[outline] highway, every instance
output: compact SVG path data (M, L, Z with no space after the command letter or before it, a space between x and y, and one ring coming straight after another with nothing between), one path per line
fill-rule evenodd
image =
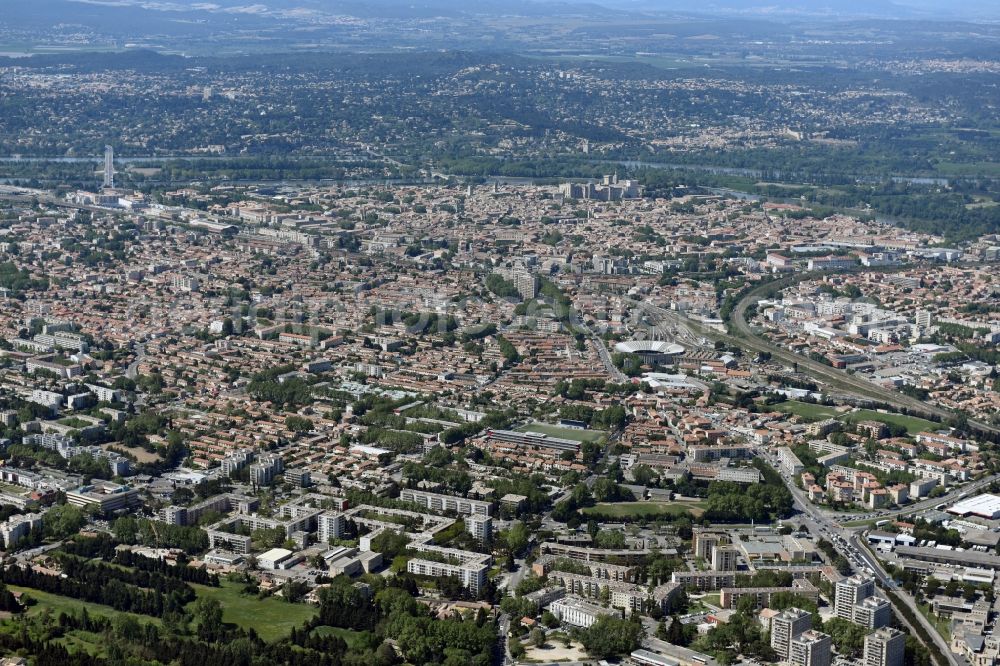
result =
M838 553L846 558L854 572L863 572L873 576L881 587L895 593L900 600L912 609L914 615L940 651L946 658L951 666L962 666L938 631L916 607L915 601L903 590L897 587L896 583L886 572L879 561L864 544L860 534L835 522L832 517L815 506L795 484L792 478L782 472L773 452L758 451L759 456L777 470L793 497L795 506L803 515L805 524L812 526L813 535L828 541ZM909 626L909 622L901 614L897 613L901 620ZM920 636L915 631L913 636Z
M995 474L958 487L944 495L933 498L928 498L907 506L890 510L881 510L876 512L879 518L892 519L897 517L911 515L934 507L944 503L952 503L960 499L977 492L1000 480L1000 474ZM825 511L840 523L854 520L863 519L868 516L874 512L855 513L844 513Z

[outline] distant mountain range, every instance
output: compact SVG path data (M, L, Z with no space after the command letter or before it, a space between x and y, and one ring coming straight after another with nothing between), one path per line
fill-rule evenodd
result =
M839 18L851 18L870 17L912 19L921 18L976 18L1000 20L1000 4L993 0L602 0L603 5L633 11L659 12L664 11L679 11L689 13L730 16L735 15L751 15L764 18L820 17Z
M5 8L6 20L15 20L21 15L72 21L77 10L95 14L160 12L177 16L184 14L232 18L252 22L252 18L275 17L307 20L311 17L340 15L362 18L386 18L439 17L482 14L487 15L553 16L564 15L601 15L610 10L643 13L681 12L693 14L731 16L738 15L780 19L800 17L854 18L865 17L894 18L976 18L1000 20L1000 4L994 0L595 0L479 0L472 2L461 0L51 0L40 3L14 3Z
M93 33L97 44L136 45L162 51L188 52L214 50L222 42L255 48L266 42L272 52L287 44L325 44L340 41L350 48L383 48L388 44L414 49L516 50L526 35L536 47L541 41L530 23L574 26L576 38L588 33L606 41L616 34L637 36L649 31L683 35L687 32L709 31L720 35L777 34L826 21L852 31L866 21L891 31L893 19L946 26L945 20L957 22L946 29L949 34L970 33L958 21L1000 21L1000 2L993 0L835 0L45 0L33 2L6 2L0 15L0 46L6 31L36 33L35 43L72 44L77 33ZM509 16L519 20L482 22L482 31L466 29L480 18L501 19ZM423 33L413 29L420 20L435 25ZM447 33L450 18L459 27L456 33ZM559 35L553 45L561 48L569 44ZM901 34L910 30L907 23L900 22Z

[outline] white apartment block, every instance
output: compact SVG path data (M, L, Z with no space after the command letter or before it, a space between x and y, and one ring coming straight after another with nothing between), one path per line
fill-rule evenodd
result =
M811 628L811 614L806 611L795 608L788 608L771 619L771 647L776 651L779 661L788 661L792 640L799 635Z
M565 597L550 604L549 611L563 623L582 628L589 628L602 616L620 616L616 610L602 607L577 597Z
M902 666L904 660L905 642L905 635L897 629L889 627L882 627L865 637L863 657L865 666Z
M492 537L492 518L488 516L472 515L465 520L467 530L475 539L481 543L488 543Z
M788 661L793 666L831 666L831 639L829 635L810 629L792 639Z
M43 521L43 515L36 513L28 513L30 514L17 515L13 516L5 522L0 524L0 539L2 539L4 548L8 549L12 546L20 539L28 535L30 531L41 528Z
M886 600L873 596L865 598L859 605L855 606L852 621L857 624L872 630L887 626L890 622L892 613L890 603Z
M414 503L431 510L435 510L441 512L452 511L459 514L489 516L492 510L492 504L488 502L410 489L405 489L400 492L400 500Z
M344 515L338 512L326 512L317 516L317 532L318 540L323 544L328 544L331 539L339 539L344 533L346 523Z
M836 583L834 608L837 617L849 621L854 622L854 608L859 605L865 599L873 595L875 590L874 578L860 574L855 574Z
M480 563L452 564L420 559L411 559L407 564L407 572L417 575L432 577L456 577L471 593L478 594L486 582L489 565Z

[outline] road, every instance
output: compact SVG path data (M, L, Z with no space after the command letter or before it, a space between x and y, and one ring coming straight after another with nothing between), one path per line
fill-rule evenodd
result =
M951 666L962 666L938 631L916 607L914 600L904 591L897 587L896 583L886 572L879 561L863 543L859 534L835 522L832 517L815 506L795 484L791 477L782 473L775 454L759 452L762 458L778 471L793 497L796 508L805 516L806 522L812 524L818 532L813 534L831 543L838 553L846 558L855 572L865 572L874 577L882 588L893 591L901 601L911 608L914 615L932 639L938 649L946 658ZM901 613L897 613L904 623L909 624Z
M504 656L503 662L504 666L513 666L514 660L509 649L508 636L510 629L510 616L505 613L501 613L498 617L497 623L498 633Z
M994 474L956 488L944 495L933 498L928 498L907 506L891 510L884 510L877 512L880 518L888 519L913 514L946 503L951 503L961 498L971 495L995 482L1000 481L1000 474ZM843 513L833 512L823 509L840 523L857 519L862 519L872 513Z
M135 344L135 358L128 366L126 370L125 376L130 379L135 380L138 375L138 367L144 358L145 356L145 344L141 343Z
M576 325L585 329L601 360L606 370L611 376L614 382L621 384L629 381L629 378L616 367L613 362L604 341L591 330L587 325L581 321Z

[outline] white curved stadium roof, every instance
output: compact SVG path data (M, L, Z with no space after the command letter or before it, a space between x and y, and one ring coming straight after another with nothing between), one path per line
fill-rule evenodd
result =
M623 353L657 353L671 355L681 355L685 350L683 346L675 343L671 343L660 341L638 340L640 341L628 341L615 344L615 351Z

